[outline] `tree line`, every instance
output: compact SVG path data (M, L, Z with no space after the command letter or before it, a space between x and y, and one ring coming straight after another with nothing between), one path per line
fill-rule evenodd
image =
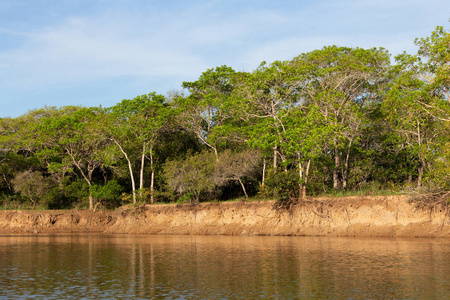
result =
M239 72L225 65L204 71L195 82L182 82L183 92L170 92L167 96L151 93L124 100L109 108L80 106L46 107L30 111L18 118L0 118L0 203L6 208L26 207L65 208L77 207L93 209L98 206L113 208L126 203L153 202L198 202L204 200L223 200L256 196L281 199L301 198L336 191L382 189L394 191L447 190L450 185L450 34L443 27L437 27L429 37L415 39L418 52L414 55L404 53L392 59L387 50L380 48L369 49L329 46L300 55L290 60L262 64L252 72Z

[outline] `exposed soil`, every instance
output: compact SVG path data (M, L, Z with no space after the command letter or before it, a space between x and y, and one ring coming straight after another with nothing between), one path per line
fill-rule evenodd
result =
M95 211L81 210L59 211L0 211L0 234L30 233L70 233L91 232L114 233L162 234L231 235L276 235L339 236L434 237L450 237L450 220L447 206L440 204L432 206L417 205L407 196L357 196L344 198L313 198L282 207L273 201L206 203L195 205L148 205L136 207L123 207L115 211Z

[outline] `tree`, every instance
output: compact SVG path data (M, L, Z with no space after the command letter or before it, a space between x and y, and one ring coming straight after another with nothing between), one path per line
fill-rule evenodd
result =
M391 85L389 90L386 95L386 99L382 104L382 111L391 129L398 134L398 140L395 147L408 150L410 158L410 164L416 168L417 172L417 187L421 187L423 175L427 164L427 156L430 150L430 146L436 136L436 119L422 109L422 104L431 104L433 100L427 90L425 82L418 78L416 73L404 69L399 71L399 75ZM412 179L412 172L408 178Z
M435 175L443 173L439 171L446 168L444 162L448 161L445 155L445 149L448 144L448 130L450 123L450 34L439 26L432 33L430 37L416 39L415 43L419 48L416 55L411 55L404 53L396 57L397 64L394 69L395 78L387 94L387 101L383 103L384 111L390 125L399 135L402 147L408 149L417 170L417 187L421 187L424 174L429 164L434 161L435 165L431 166Z
M43 144L48 149L61 149L64 156L61 163L56 164L52 163L48 166L50 170L72 168L76 169L88 185L90 189L89 196L89 208L94 209L94 199L92 195L91 189L93 185L93 172L104 165L104 156L108 141L104 135L103 129L100 125L99 119L102 117L103 111L98 108L72 107L66 107L59 110L60 115L47 117L43 118L39 127Z
M151 201L153 204L154 176L155 176L154 159L154 148L157 140L162 129L173 116L174 112L167 103L164 96L157 94L154 92L147 95L138 96L131 100L125 99L109 109L110 116L108 128L109 134L109 139L115 143L127 161L132 187L133 199L133 203L136 203L136 187L133 170L133 165L136 160L140 160L139 177L139 187L141 191L144 187L144 168L146 159L150 159L151 175L151 181L150 185L151 197Z
M236 181L240 184L247 201L248 199L248 195L243 182L243 178L255 179L261 160L260 152L250 149L243 151L234 153L230 150L226 150L219 155L219 159L216 164L214 173L215 183L219 186L223 186L227 184L231 181Z
M301 199L306 197L309 174L312 161L318 159L322 154L329 140L329 136L333 133L333 128L332 124L327 124L318 107L312 105L308 106L299 106L291 110L286 117L285 126L286 129L283 133L283 141L281 145L292 162L297 163L299 183L299 195Z
M278 156L283 163L287 159L280 146L283 139L282 135L286 129L284 123L284 118L296 101L296 93L292 86L292 77L287 66L286 62L277 61L269 65L264 62L251 74L242 74L240 77L241 84L236 88L234 100L234 116L244 120L245 124L241 130L244 134L249 145L263 150L264 152L273 151L273 168L275 173L278 167Z
M27 170L22 172L21 172L16 176L12 182L14 187L14 190L29 198L33 205L33 209L35 209L39 199L48 193L53 185L49 179L44 177L41 172L37 171Z
M420 78L430 84L431 84L434 95L443 100L450 101L450 33L441 26L437 26L435 30L432 32L430 37L416 39L415 44L419 47L417 55L414 57L417 63ZM446 108L447 113L450 112Z
M180 96L175 98L175 105L179 108L180 112L178 119L181 125L188 130L192 131L206 146L213 150L217 160L218 156L217 142L214 136L214 129L221 126L228 117L224 107L234 88L233 79L235 72L232 68L225 66L221 66L214 69L209 69L203 73L197 81L191 82L183 82L182 86L189 91L189 95L185 97Z
M334 163L333 174L333 185L334 189L346 188L348 179L348 172L352 146L361 136L362 128L367 121L366 117L371 111L376 103L380 101L380 90L386 80L386 72L389 65L389 55L386 50L379 48L366 49L331 46L303 54L293 59L289 64L297 74L296 87L298 94L298 101L306 105L313 105L318 108L326 123L332 125L334 131L331 140Z
M174 160L166 162L164 170L165 175L169 189L181 195L182 194L191 193L195 198L195 202L198 203L200 198L201 193L211 190L215 185L213 177L216 159L215 158L215 154L210 152L205 151L198 154L193 155L181 160Z

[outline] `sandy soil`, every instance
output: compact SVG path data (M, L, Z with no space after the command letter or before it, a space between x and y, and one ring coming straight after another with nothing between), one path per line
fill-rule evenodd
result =
M185 234L208 235L255 235L344 236L427 237L450 237L450 219L446 207L422 208L411 202L407 196L356 196L344 198L316 198L307 200L289 207L278 207L274 201L207 203L196 205L148 205L137 207L123 207L115 211L94 211L81 210L59 211L0 211L0 234L33 233L73 233L88 232L150 234Z

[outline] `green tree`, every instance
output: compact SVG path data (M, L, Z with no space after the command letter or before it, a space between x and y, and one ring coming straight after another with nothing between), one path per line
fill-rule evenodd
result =
M244 122L241 127L241 134L250 146L261 149L266 152L272 151L273 155L273 168L276 173L279 164L277 159L280 158L282 162L286 162L286 155L280 147L283 140L283 134L286 129L284 122L285 117L296 102L296 92L293 88L292 83L292 75L287 67L287 62L276 61L268 66L264 61L252 74L242 74L238 79L242 82L236 89L233 100L234 104L234 118L241 118Z
M182 86L189 91L189 95L185 97L180 96L175 98L174 101L180 112L178 120L183 127L192 132L208 147L213 150L217 160L218 156L217 141L218 136L214 134L214 130L224 124L225 120L229 117L226 111L226 105L234 88L234 81L235 71L231 68L226 66L222 66L204 71L197 81L191 82L183 82Z
M332 124L327 124L324 117L320 112L319 108L311 104L309 107L301 106L292 109L286 117L285 126L286 129L283 133L283 141L281 145L290 159L296 163L298 169L299 187L299 194L300 198L305 198L307 193L307 188L310 170L312 161L319 159L327 145L330 135L334 132Z
M135 161L140 160L139 177L139 188L142 192L144 188L144 174L145 160L149 158L151 171L151 181L150 185L151 195L151 202L153 202L154 178L155 174L154 157L154 150L157 140L160 135L162 128L168 124L175 111L168 105L164 96L157 94L154 92L147 95L138 96L131 100L125 99L109 109L110 115L108 128L109 138L120 150L127 162L132 186L133 199L133 203L136 203L136 187L133 170L133 165Z
M408 152L410 157L410 164L417 169L417 187L421 187L423 176L427 163L427 157L430 151L430 145L436 137L436 120L422 108L422 104L431 105L433 100L427 90L426 83L417 77L417 73L407 70L402 70L391 86L386 95L386 99L382 104L382 110L390 127L398 136L395 146ZM410 182L413 176L410 172Z
M61 163L49 163L49 170L67 170L70 168L75 168L91 189L94 183L93 178L94 171L102 167L104 160L103 161L108 142L104 135L103 129L100 125L99 118L101 118L103 113L102 109L96 108L74 107L66 107L59 110L60 115L43 118L39 127L41 141L46 148L44 151L48 149L61 149L63 156ZM89 194L89 208L94 209L94 199L91 192Z
M384 104L384 110L390 125L400 137L399 145L408 149L417 170L417 187L421 187L423 176L427 169L434 171L432 177L436 178L444 173L439 170L445 170L446 154L445 150L449 140L448 135L450 124L450 99L449 95L450 87L450 34L439 25L429 37L416 39L415 43L419 48L416 55L409 55L404 53L396 57L397 64L393 70L396 77L387 94L387 100ZM437 179L438 185L442 187L442 180ZM434 166L429 165L434 162Z
M334 164L333 173L333 185L334 189L346 188L348 180L348 172L352 146L361 138L362 129L368 121L367 116L374 109L374 105L381 100L380 91L387 79L386 75L389 65L389 55L386 50L379 48L366 49L331 46L303 54L293 59L290 64L297 74L296 87L300 103L317 106L326 123L331 125L334 130L331 140Z

